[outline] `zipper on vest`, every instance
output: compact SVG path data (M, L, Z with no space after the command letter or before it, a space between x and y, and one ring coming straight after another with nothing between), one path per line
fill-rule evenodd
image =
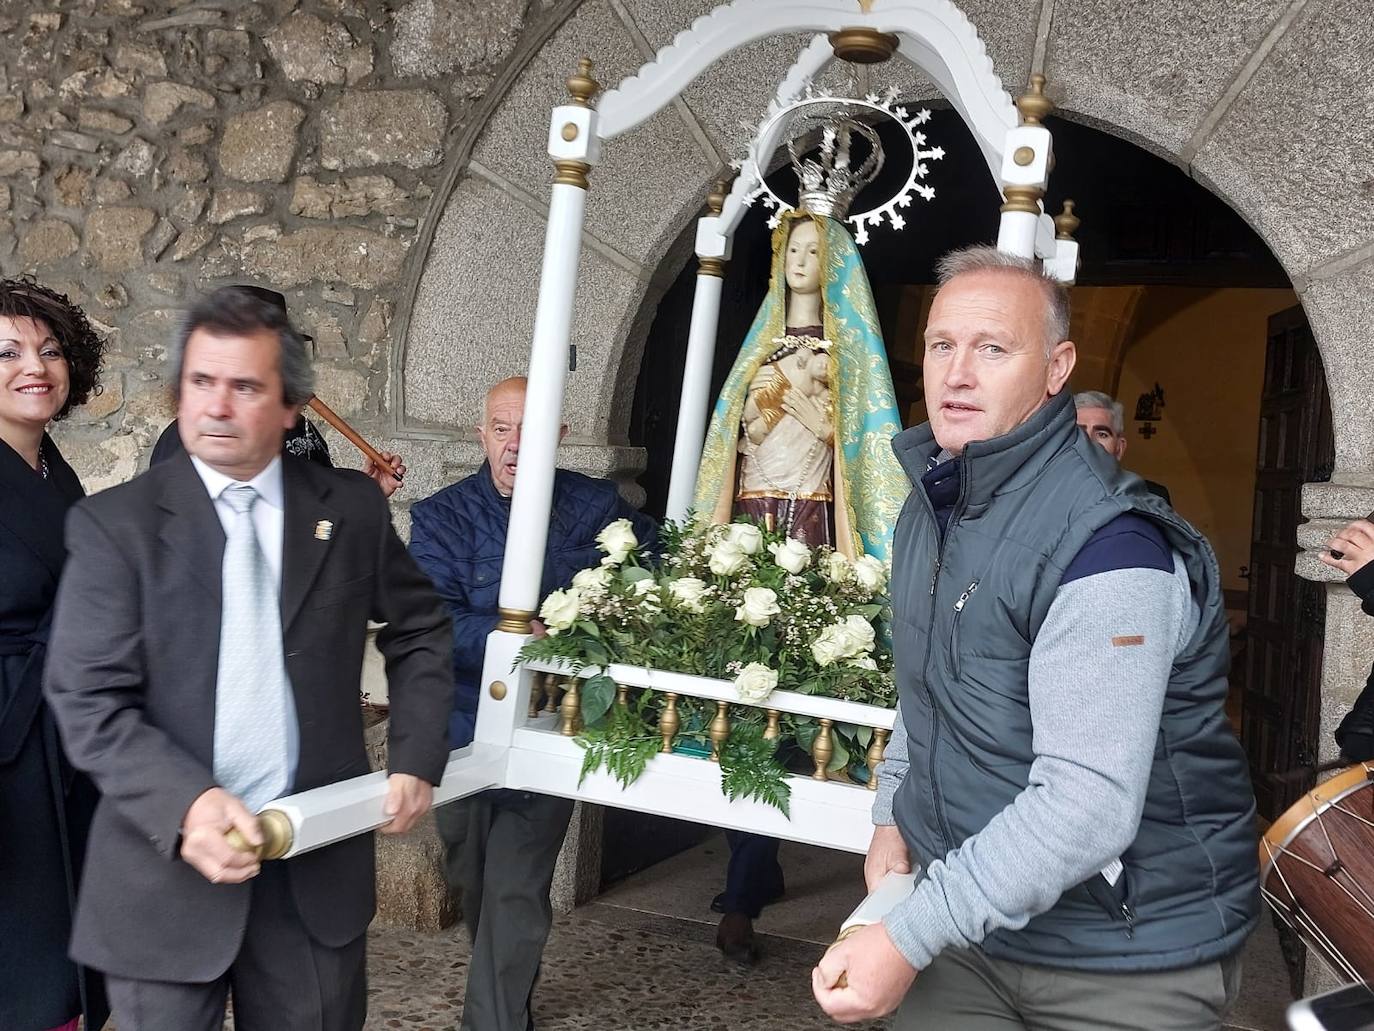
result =
M1134 912L1128 903L1122 902L1120 906L1120 912L1126 923L1126 929L1125 934L1128 939L1133 939L1134 933L1135 916Z
M954 605L954 612L960 613L979 585L979 580L974 579L962 593Z
M952 849L953 833L945 812L938 781L937 760L940 738L940 717L939 706L929 686L928 674L936 621L936 607L932 603L927 631L927 647L922 668L923 684L931 710L931 738L928 771L937 826L942 839L942 854ZM959 467L961 484L959 496L952 509L945 530L941 535L929 592L934 597L945 550L962 514L969 487L967 462L961 462ZM927 493L921 488L928 509L933 519L935 514Z

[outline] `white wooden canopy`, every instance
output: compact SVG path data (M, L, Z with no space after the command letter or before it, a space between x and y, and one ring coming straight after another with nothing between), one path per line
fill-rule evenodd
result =
M1040 205L1052 154L1049 132L1034 119L1020 125L1016 104L1002 87L975 27L949 0L736 0L698 19L644 66L590 106L591 80L570 80L578 100L553 109L548 148L555 167L530 365L518 476L512 503L500 596L502 623L488 638L475 743L453 753L436 804L497 786L548 793L864 853L869 843L872 793L859 786L802 778L793 779L790 820L763 803L725 800L719 789L719 767L700 759L661 753L628 790L601 772L579 784L582 751L553 714L531 714L535 669L515 661L539 604L580 252L588 173L599 161L601 149L660 111L731 51L771 35L816 32L776 90L775 103L788 105L837 57L830 35L852 28L894 34L900 54L927 75L966 121L1009 203L1003 206L998 247L1013 253L1040 258L1063 279L1072 279L1078 245L1055 238L1054 227ZM680 518L689 506L703 439L723 268L752 183L737 181L720 211L698 220L697 251L701 266L690 332L668 514ZM383 774L374 775L285 798L270 806L288 856L382 825ZM775 692L768 707L890 730L892 712L847 702ZM728 683L654 670L615 669L616 682L688 696L728 701L733 692ZM756 152L771 153L781 140L756 141Z

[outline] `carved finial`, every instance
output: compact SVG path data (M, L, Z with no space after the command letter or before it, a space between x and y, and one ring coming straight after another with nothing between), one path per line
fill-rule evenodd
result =
M577 72L566 80L566 84L571 95L573 104L589 108L591 99L600 91L601 86L591 75L593 63L590 59L585 57L579 60Z
M709 215L719 216L723 209L723 205L728 195L730 187L730 180L725 177L718 177L713 183L711 191L708 195L706 205Z
M1075 203L1072 199L1066 199L1063 204L1061 213L1053 218L1056 229L1056 238L1060 240L1073 240L1073 235L1081 224L1081 220L1073 214Z
M1031 76L1027 92L1018 97L1015 103L1021 115L1023 125L1039 125L1042 119L1052 113L1055 106L1052 100L1045 95L1046 78L1043 74L1037 73Z

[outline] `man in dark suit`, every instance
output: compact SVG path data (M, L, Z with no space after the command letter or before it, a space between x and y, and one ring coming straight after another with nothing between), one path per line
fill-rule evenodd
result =
M445 729L452 690L449 619L393 530L385 500L362 474L281 460L282 437L311 393L309 361L303 343L281 310L239 288L223 288L188 312L173 354L180 432L187 453L76 506L68 521L69 564L59 592L45 687L73 763L90 774L103 795L90 834L91 863L80 891L71 955L106 974L119 1031L218 1030L230 990L238 1029L360 1029L365 1016L365 932L374 910L373 844L368 834L266 866L225 841L231 827L255 845L262 840L254 812L274 797L367 773L358 694L368 618L388 624L378 637L390 680L389 833L406 831L427 808L448 756Z

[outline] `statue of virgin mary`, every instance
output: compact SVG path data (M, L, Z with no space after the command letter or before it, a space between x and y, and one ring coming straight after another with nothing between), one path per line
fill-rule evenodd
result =
M769 289L720 394L709 423L695 491L695 511L710 522L725 523L746 514L812 546L827 545L851 558L867 553L886 562L890 557L893 527L910 486L891 449L890 440L901 428L892 380L868 279L856 246L842 222L845 199L822 186L808 191L805 176L799 210L784 213L772 236L773 258Z

